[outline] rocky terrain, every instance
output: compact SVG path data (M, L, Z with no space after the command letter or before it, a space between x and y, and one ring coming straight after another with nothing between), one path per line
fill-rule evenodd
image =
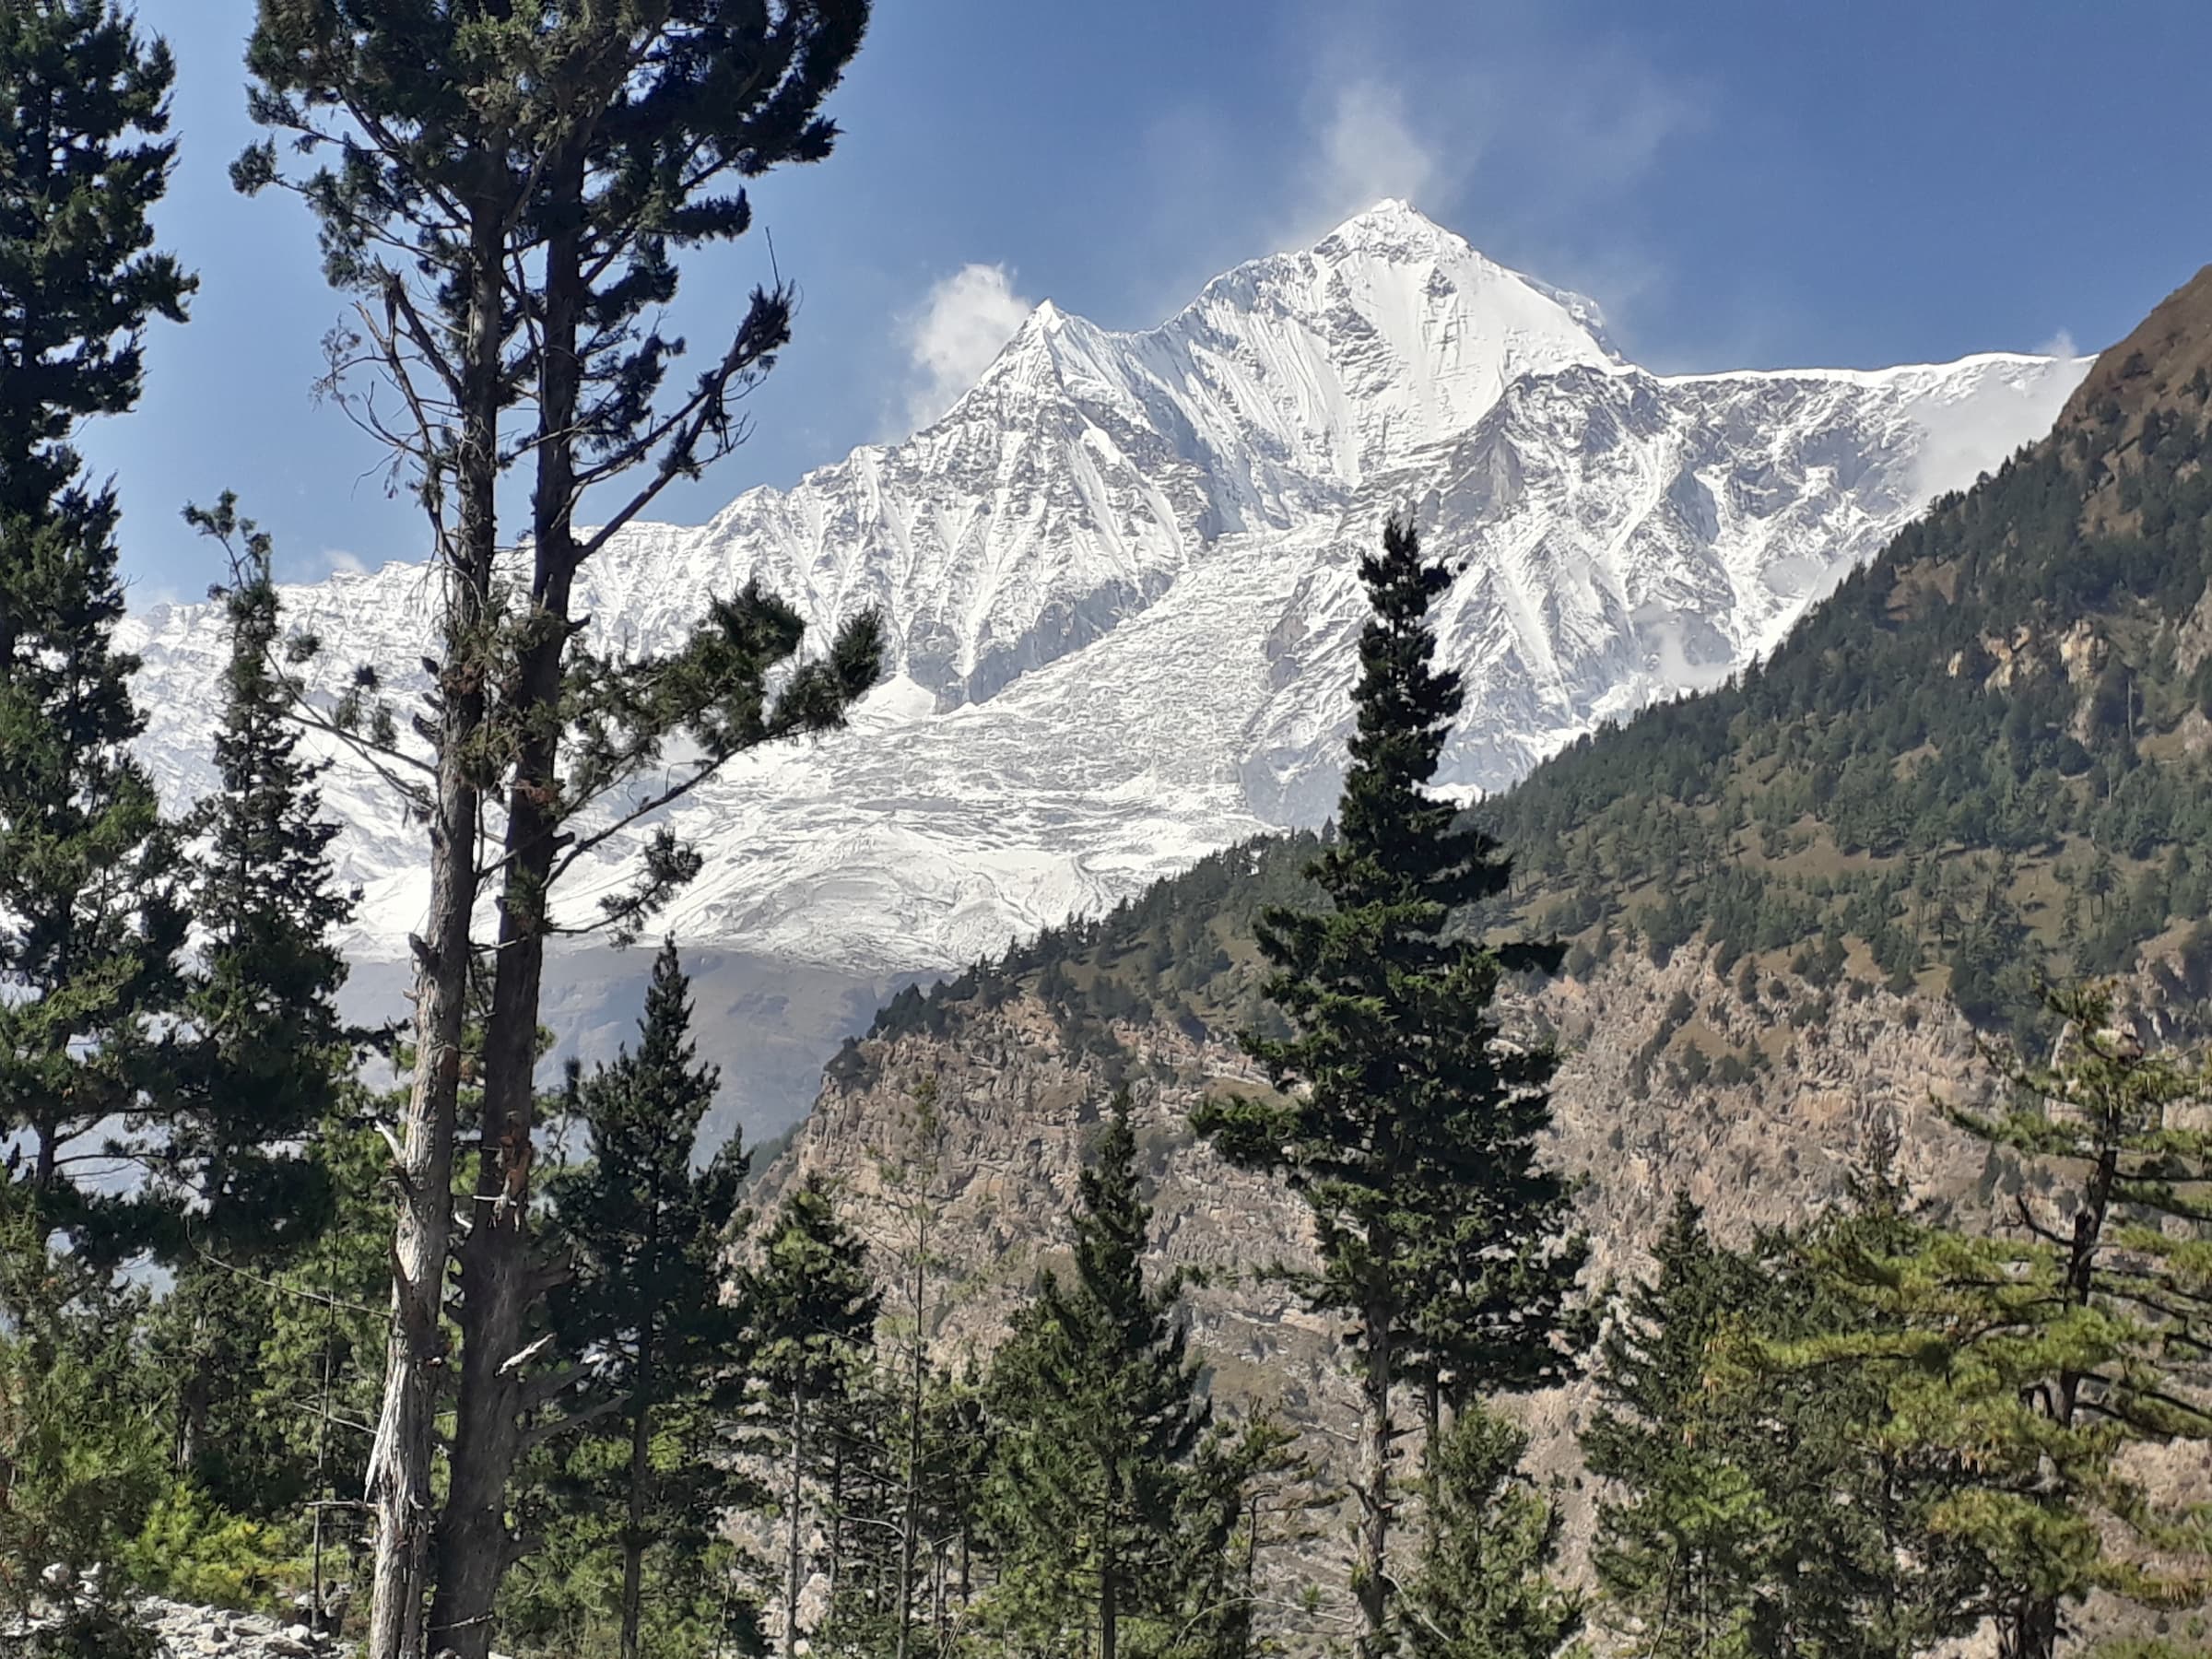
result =
M156 1659L344 1659L354 1651L349 1645L313 1633L304 1622L148 1596L135 1603L126 1615L153 1638ZM61 1626L61 1609L46 1608L35 1612L27 1622L0 1623L0 1653L17 1651L15 1644L50 1634Z
M958 1282L938 1337L947 1357L988 1347L1035 1273L1061 1246L1085 1148L1118 1079L1133 1087L1140 1147L1154 1177L1155 1230L1163 1265L1195 1270L1195 1327L1219 1395L1233 1402L1268 1400L1327 1430L1350 1419L1354 1403L1331 1323L1310 1314L1266 1270L1311 1261L1304 1206L1275 1182L1228 1167L1188 1130L1189 1109L1210 1092L1265 1087L1230 1041L1155 1023L1115 1027L1124 1058L1070 1048L1052 1010L1027 994L962 1018L954 1033L868 1039L854 1051L846 1083L832 1080L758 1194L764 1206L803 1172L820 1172L839 1183L857 1225L895 1250L914 1186L887 1190L887 1171L917 1167L912 1106L933 1088L943 1129L931 1198ZM1594 1246L1589 1283L1638 1272L1676 1192L1688 1191L1724 1239L1740 1242L1754 1228L1811 1218L1841 1194L1854 1149L1877 1125L1901 1131L1903 1171L1931 1203L1984 1213L2000 1178L1984 1153L1942 1120L1937 1100L1974 1100L1991 1086L1970 1028L1941 1002L1846 982L1833 990L1808 983L1778 960L1760 966L1751 999L1696 951L1682 951L1664 969L1625 960L1543 988L1516 1011L1524 1030L1549 1026L1564 1045L1553 1154L1585 1181L1581 1212ZM1571 1438L1590 1401L1583 1386L1522 1401L1538 1467L1568 1482L1570 1529L1579 1542L1590 1521ZM1691 1049L1767 1055L1759 1075L1735 1085L1691 1084L1683 1065Z

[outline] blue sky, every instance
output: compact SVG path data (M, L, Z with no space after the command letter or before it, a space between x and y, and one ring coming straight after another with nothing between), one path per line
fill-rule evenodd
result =
M803 297L794 346L753 403L755 439L702 481L666 497L662 516L699 522L754 483L783 483L861 441L898 435L978 368L1028 303L1045 298L1113 327L1157 323L1220 268L1308 240L1385 194L1405 196L1498 259L1598 299L1628 356L1658 370L1938 360L1984 349L2106 345L2212 255L2212 127L2202 116L2212 10L2198 0L1367 0L1346 6L1297 0L879 0L873 32L833 108L847 134L830 162L762 182L757 217ZM83 448L124 489L125 564L139 600L196 596L218 570L177 512L229 487L277 535L284 571L300 578L418 551L415 510L386 496L374 447L308 391L342 300L322 285L311 224L288 198L232 196L225 168L250 137L238 65L253 0L140 0L142 19L175 46L182 165L159 229L203 279L191 324L157 333L142 410L87 432ZM703 354L769 266L760 234L693 263L676 322Z

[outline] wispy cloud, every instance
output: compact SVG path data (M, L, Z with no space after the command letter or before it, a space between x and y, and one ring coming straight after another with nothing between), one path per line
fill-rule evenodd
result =
M1354 22L1315 1L1280 13L1305 88L1288 99L1284 124L1255 128L1188 105L1160 113L1145 135L1142 154L1157 186L1147 237L1172 268L1172 291L1144 297L1151 310L1170 305L1227 261L1308 244L1344 219L1389 196L1403 197L1494 255L1598 299L1612 318L1667 280L1660 256L1627 240L1607 209L1630 198L1666 162L1669 147L1706 122L1707 88L1663 69L1627 41L1569 26L1537 0L1478 0L1460 10L1441 39L1433 11L1417 12L1403 0L1378 0Z
M904 319L901 331L909 359L909 386L905 403L905 430L913 430L941 417L981 375L1034 308L1034 302L1017 293L1011 273L1002 265L971 263L934 284L918 307Z
M1449 179L1448 147L1417 126L1402 86L1364 75L1325 95L1315 144L1321 164L1312 171L1310 198L1297 210L1302 222L1288 228L1298 238L1314 235L1388 196L1441 207L1437 199L1457 186ZM1457 163L1463 168L1474 159L1463 154Z
M2082 355L2070 331L2061 326L2052 336L2031 348L2035 355L2050 357L2064 361L2069 361Z

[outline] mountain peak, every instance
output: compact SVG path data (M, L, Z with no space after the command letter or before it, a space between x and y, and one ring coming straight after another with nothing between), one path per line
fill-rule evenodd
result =
M1404 197L1383 197L1369 207L1347 219L1337 227L1335 235L1364 227L1397 227L1418 225L1441 236L1453 234L1422 213Z
M1386 197L1340 223L1312 247L1316 254L1337 245L1376 250L1401 257L1410 254L1465 258L1470 255L1487 265L1495 265L1460 236L1424 214L1403 198Z

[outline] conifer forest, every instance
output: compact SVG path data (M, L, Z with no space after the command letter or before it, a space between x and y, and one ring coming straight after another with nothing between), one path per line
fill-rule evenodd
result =
M223 71L254 137L225 160L238 212L320 260L317 421L410 525L407 648L379 661L292 564L251 455L172 504L213 586L191 616L206 695L182 771L156 692L182 637L143 620L121 479L87 447L134 412L218 285L182 255L165 204L193 146L166 3L0 1L0 1653L71 1659L347 1654L364 1659L2186 1659L2212 1649L2212 266L2171 295L1963 486L1918 497L1755 650L1532 745L1511 787L1470 786L1457 735L1512 701L1465 645L1478 571L1421 450L1347 477L1310 615L1339 628L1323 803L1194 844L1175 874L1096 888L863 1006L819 1051L819 1096L761 1134L723 1110L773 987L735 1009L701 969L743 933L692 899L764 823L720 804L812 788L808 835L836 839L841 757L899 746L885 700L934 695L948 730L1172 596L1136 555L1013 644L961 658L884 582L838 577L833 605L753 567L705 584L655 529L747 444L812 319L763 202L800 222L865 134L860 77L927 9L860 0L251 0ZM976 392L1068 398L1042 484L1012 433L939 441L943 466L982 467L1017 541L1065 507L1210 547L1267 541L1272 483L1201 435L1129 484L1169 391L1110 399L1122 339L1041 306ZM1517 398L1623 396L1643 371L1596 357L1527 369L1450 463L1488 509L1553 487L1500 433ZM1388 263L1435 228L1389 203L1299 258ZM1204 312L1225 383L1253 406L1299 375ZM1688 466L1652 495L1680 547L1733 522ZM559 975L581 947L619 953L628 1001L587 1019ZM395 891L408 918L381 998L356 971ZM794 913L888 891L830 876L774 900ZM929 506L868 556L895 563L954 527ZM1173 716L1207 696L1194 667L1152 666ZM1570 629L1568 589L1493 630ZM1081 790L1037 756L1035 816ZM1180 733L1097 730L1080 742L1177 747ZM1378 408L1447 398L1370 374ZM904 449L855 450L888 496ZM816 512L813 556L864 529ZM1286 623L1253 682L1300 647Z

